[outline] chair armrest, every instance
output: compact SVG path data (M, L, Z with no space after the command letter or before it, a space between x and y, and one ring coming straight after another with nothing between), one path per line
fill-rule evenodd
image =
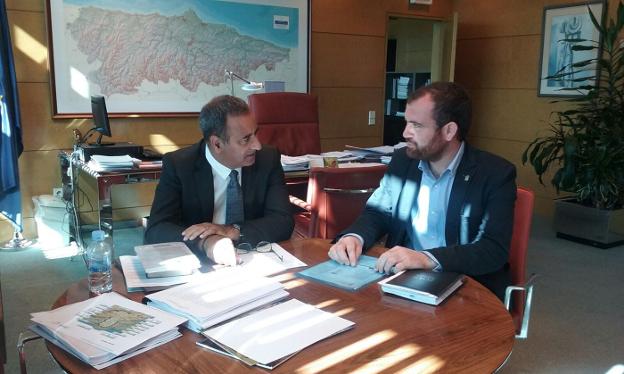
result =
M19 358L20 374L27 374L26 359L24 349L25 343L36 340L41 339L41 336L35 334L30 332L21 332L18 338L17 347Z
M505 298L504 303L507 310L510 311L511 296L514 291L526 291L524 302L524 310L522 316L522 321L520 331L520 333L516 335L516 339L526 339L528 335L528 330L530 314L532 303L532 296L534 283L537 276L537 274L532 274L529 278L524 284L508 286L505 292Z
M290 195L289 196L290 203L296 206L309 212L312 210L312 206L308 202L294 196Z

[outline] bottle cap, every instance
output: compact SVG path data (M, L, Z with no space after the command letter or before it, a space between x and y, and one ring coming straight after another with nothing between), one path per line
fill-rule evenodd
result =
M92 231L92 240L97 241L103 241L105 238L105 232L102 230L96 230Z

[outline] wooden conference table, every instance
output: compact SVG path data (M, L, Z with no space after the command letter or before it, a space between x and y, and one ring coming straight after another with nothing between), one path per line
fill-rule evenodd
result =
M298 278L294 274L300 268L278 275L292 297L311 304L355 322L355 328L306 348L272 371L280 373L373 372L397 372L490 373L496 370L511 352L514 341L514 327L511 317L497 297L473 279L469 279L458 291L438 307L417 303L381 293L375 283L357 292L349 292ZM72 373L216 373L267 372L262 369L250 368L233 359L199 348L195 343L201 336L182 327L183 337L100 371L94 369L48 342L47 346L52 355L65 370ZM285 242L281 245L310 266L327 259L329 241L318 239L305 239ZM87 284L85 279L72 286L56 300L54 308L89 298ZM140 302L144 293L126 293L122 273L114 271L114 291ZM377 255L382 248L374 248L369 254Z

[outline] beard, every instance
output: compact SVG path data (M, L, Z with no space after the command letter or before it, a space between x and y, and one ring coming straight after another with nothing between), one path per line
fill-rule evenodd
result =
M440 159L443 155L446 148L446 144L438 133L429 143L421 146L413 142L407 140L407 147L406 152L407 156L413 159L428 161L436 161Z

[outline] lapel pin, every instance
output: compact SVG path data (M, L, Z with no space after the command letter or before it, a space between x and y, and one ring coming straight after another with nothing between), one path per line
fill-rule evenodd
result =
M464 177L464 181L467 182L469 181L470 177L470 175L465 175Z

